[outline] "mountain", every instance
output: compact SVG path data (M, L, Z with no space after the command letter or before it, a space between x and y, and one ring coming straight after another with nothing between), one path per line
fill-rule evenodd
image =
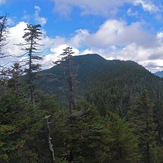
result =
M76 85L76 99L81 98L85 98L91 103L96 105L100 111L100 115L104 115L110 107L112 112L118 112L119 115L123 114L122 117L126 114L128 109L132 106L141 92L146 89L150 92L150 96L152 100L156 105L163 97L163 86L162 79L156 76L147 70L142 66L132 61L108 60L103 58L97 54L86 54L88 55L77 56L73 56L73 64L75 71L77 75L76 78L78 82ZM57 65L47 70L40 72L43 74L52 74L39 81L39 83L44 91L53 94L55 94L58 99L64 101L66 92L66 86L67 84L65 80L65 70L61 69L63 62L61 65ZM157 106L155 105L157 111Z
M163 71L158 71L154 73L156 76L163 77Z

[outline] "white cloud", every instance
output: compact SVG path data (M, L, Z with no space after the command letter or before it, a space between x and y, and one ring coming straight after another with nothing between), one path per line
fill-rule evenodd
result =
M73 47L76 55L81 54L79 55L90 53L95 53L99 54L105 58L110 59L132 60L142 64L152 71L156 71L160 64L156 64L159 59L163 61L163 57L162 53L163 49L163 32L158 32L156 36L152 36L147 31L143 30L142 23L140 22L136 22L129 25L124 21L120 20L107 20L104 24L100 26L98 30L95 33L91 34L88 30L84 29L80 29L75 31L75 35L68 40L63 37L57 36L53 38L46 36L46 32L44 30L45 35L40 43L45 46L40 47L42 52L44 55L44 59L40 63L44 66L41 68L46 69L52 66L52 61L56 60L61 53L62 53L64 48L68 46ZM14 44L23 42L22 37L24 33L23 29L27 27L25 22L21 22L15 26L9 29L11 34L10 43L6 47L6 54L10 54L19 55L24 53L20 47L14 45ZM0 61L0 64L10 62L12 58L6 58ZM79 51L77 48L80 48L80 53Z
M157 59L159 60L152 60L140 61L139 64L143 65L145 67L149 70L154 73L158 71L162 71L163 69L163 60Z
M115 8L120 6L123 5L123 1L119 1L109 0L111 1L105 0L89 0L84 0L80 1L72 0L66 1L68 0L54 0L55 4L55 11L61 13L63 15L69 15L72 9L72 7L76 6L82 9L82 14L91 14L98 15L98 14L102 15L106 15L110 14L111 9L115 10Z
M6 50L8 54L12 54L18 56L23 53L22 52L22 51L20 47L19 46L15 46L14 44L18 44L23 42L22 36L24 35L24 30L27 26L28 25L24 22L18 22L20 23L15 26L11 28L9 28L10 36L9 40L10 38L10 40L8 44L6 46Z
M115 46L109 46L106 48L100 48L94 47L88 48L83 51L78 52L80 51L77 48L73 47L73 51L75 52L75 55L96 54L95 53L100 55L106 59L111 60L115 59L124 60L131 60L136 62L142 65L151 71L154 72L158 71L163 69L163 57L161 57L163 49L163 46L152 48L146 48L141 46L134 43L130 43L132 44L129 44L123 48L119 48ZM50 54L46 55L42 61L40 63L44 66L41 68L46 69L47 69L53 66L52 61L55 61L59 59L59 55L64 51L62 50L68 46L72 46L70 44L66 44L66 41L65 43L58 45L54 43L52 48L50 50ZM56 39L55 42L57 41Z
M151 1L143 0L137 0L133 1L134 3L134 5L138 5L141 4L144 10L145 11L149 11L151 13L159 11L159 8L152 3Z
M47 69L53 66L55 65L53 64L52 63L53 60L54 62L58 60L59 58L60 60L60 54L64 53L63 52L63 48L64 49L70 45L67 44L63 44L59 45L55 46L55 45L50 49L51 53L52 54L49 54L43 57L43 60L39 62L42 66L42 69ZM79 50L75 48L73 48L74 55L79 55Z
M35 8L37 12L40 12L41 10L42 9L38 6L33 7Z
M24 33L24 28L26 28L27 24L24 22L20 22L20 23L13 27L8 29L9 31L9 42L5 47L4 51L6 55L13 55L10 57L4 58L0 60L0 65L3 65L7 63L11 63L11 65L13 61L17 59L17 58L12 57L14 56L18 56L23 54L23 52L19 46L13 45L15 44L22 43L23 41L22 37Z
M158 32L157 35L158 40L159 39L163 39L163 32Z
M129 25L124 21L112 20L107 20L104 24L100 26L99 30L95 33L91 34L89 34L88 30L79 30L77 31L77 35L72 38L71 37L70 43L74 45L75 47L79 47L83 44L90 47L104 47L113 45L120 46L125 46L131 43L136 43L142 46L147 47L153 47L158 45L156 44L158 44L155 36L150 35L147 31L143 30L143 26L142 28L143 23L139 22L136 22Z
M88 31L89 30L84 29L80 29L75 31L76 33L76 35L69 40L68 43L72 46L77 47L75 48L80 48L80 47L86 40L90 35Z
M65 38L57 36L56 38L52 38L46 37L43 40L46 48L50 48L50 53L44 59L43 64L45 65L44 68L49 68L51 61L56 59L63 51L66 46L72 46L74 49L81 48L85 50L81 51L76 51L76 54L80 54L97 53L105 58L110 59L132 60L140 63L144 63L145 59L149 61L154 60L163 59L162 55L163 47L163 33L161 32L154 36L150 35L147 31L143 30L142 23L140 22L133 23L129 25L124 21L112 20L107 20L95 33L91 34L86 29L82 29L75 31L76 35L68 40ZM147 64L142 65L146 66Z
M42 26L46 24L47 23L47 19L43 17L40 17L39 14L41 10L42 9L38 6L34 6L35 10L35 11L34 15L30 15L26 13L28 12L24 11L24 15L21 19L22 21L29 22L31 20L36 22L34 23L37 23L41 25Z
M65 44L66 40L65 38L57 36L55 38L51 38L47 36L46 36L42 39L41 43L43 44L43 48L45 49L59 46L60 45Z
M162 15L160 14L158 14L155 16L156 20L160 21L162 19Z
M127 14L130 16L138 16L138 12L132 12L132 9L130 7L127 11Z
M19 22L17 25L11 28L9 28L10 37L9 38L9 42L5 47L5 54L9 55L13 55L11 57L7 57L0 60L0 65L3 65L8 64L8 66L13 65L14 61L17 60L23 60L23 58L17 58L17 56L20 56L24 54L26 52L22 50L23 47L15 45L17 44L24 43L24 39L22 37L24 34L24 30L27 26L27 23L25 22ZM70 45L66 44L66 39L62 37L56 36L55 38L51 38L45 35L41 41L39 42L44 45L39 47L42 49L40 50L42 54L45 54L44 59L39 63L43 65L42 69L50 68L52 65L52 61L57 59L59 55L60 54L62 53L64 48ZM42 32L46 34L45 30L44 32L43 30ZM77 51L79 50L75 49L76 53ZM13 57L14 56L16 57Z
M74 55L79 55L79 50L74 46L69 42L71 42L70 40L66 40L66 38L57 36L55 38L51 38L47 36L46 36L42 39L41 44L43 44L42 51L43 54L46 54L43 56L43 60L42 60L38 62L42 65L42 69L47 69L53 66L52 61L55 61L59 59L60 58L60 54L63 53L63 49L64 49L69 46L73 47L73 51L75 52Z
M132 43L122 48L123 49L113 46L109 46L106 48L97 48L95 47L89 48L82 52L82 54L91 54L95 53L99 54L106 59L111 60L115 59L124 60L131 60L136 62L140 64L145 67L152 72L157 72L155 71L163 70L163 58L162 56L163 46L162 46L155 48L145 48L134 43Z
M155 12L159 10L160 9L151 2L152 1L142 0L99 0L84 0L80 1L74 0L53 0L55 3L55 9L54 7L55 12L58 12L63 15L66 16L70 14L73 7L77 7L81 8L83 16L85 14L102 15L106 16L111 14L115 14L117 11L119 7L123 6L123 4L128 3L135 5L135 6L139 5L143 6L142 7L145 11L149 11L150 13Z
M5 54L7 55L11 55L11 57L7 57L0 60L0 65L3 65L8 64L8 66L13 65L14 61L17 60L23 60L23 58L18 58L18 56L25 54L25 51L21 50L25 47L15 45L17 44L24 43L24 39L22 37L24 34L24 30L27 26L27 23L22 21L23 22L19 22L16 26L9 28L10 37L9 38L9 42L5 47ZM49 68L51 65L53 59L57 57L58 53L56 53L54 49L61 46L61 45L65 43L65 38L58 37L58 36L55 38L50 38L46 36L39 42L44 45L39 47L42 49L40 51L44 53L42 54L46 53L46 50L49 49L50 49L51 53L52 54L50 54L44 57L44 60L43 60L39 62L43 64L43 68ZM46 32L42 31L43 32L45 33Z
M145 60L149 57L150 53L150 49L146 48L143 47L134 43L128 45L127 46L120 50L119 51L118 56L119 54L118 58L124 60L133 60L137 62Z
M4 4L5 2L6 4L6 0L0 0L0 5Z
M7 18L7 25L11 26L15 25L15 18Z
M35 21L43 26L44 25L46 24L47 20L46 18L42 17L39 16L39 11L40 13L41 9L39 6L35 6L35 10L36 10L34 15L35 17Z
M31 18L31 16L26 14L24 14L24 15L21 19L22 21L29 22Z

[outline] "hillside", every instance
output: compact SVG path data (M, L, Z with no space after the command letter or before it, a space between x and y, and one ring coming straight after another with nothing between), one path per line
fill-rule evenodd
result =
M76 77L78 82L76 85L76 97L85 98L92 103L100 107L101 114L106 114L107 108L111 107L113 112L123 112L125 115L130 106L133 105L140 92L146 89L150 91L150 96L155 104L162 98L163 92L163 87L161 78L158 77L153 74L140 65L132 61L108 60L106 60L100 56L96 54L87 54L89 55L77 56L73 57L75 72L77 75ZM64 75L64 71L59 64L47 70L40 72L44 74L50 74L48 73L54 74L47 77L42 81L40 83L44 91L51 94L55 94L57 98L62 99L66 92L66 84Z
M163 71L158 71L154 73L156 76L163 77Z
M162 79L149 72L142 66L132 61L120 61L118 60L108 61L96 54L91 55L73 56L72 60L68 59L55 66L48 70L42 71L41 74L33 73L34 79L32 85L25 81L19 83L15 77L9 80L1 81L0 111L1 126L0 124L1 134L1 145L0 158L0 162L22 162L51 162L51 150L51 145L54 146L56 162L71 163L85 163L89 162L96 163L126 163L146 162L146 150L147 142L150 142L150 151L155 153L150 162L162 162L163 158L163 138L163 88ZM70 87L68 88L65 79L69 80L69 86L73 85L72 82L73 73L67 73L66 63L69 63L67 67L75 73L78 81L75 86L75 94ZM34 93L35 100L33 104L30 95L32 87L36 88ZM42 87L43 91L37 90L35 82ZM36 80L39 76L41 80ZM54 94L52 96L46 93ZM69 65L73 65L73 69Z

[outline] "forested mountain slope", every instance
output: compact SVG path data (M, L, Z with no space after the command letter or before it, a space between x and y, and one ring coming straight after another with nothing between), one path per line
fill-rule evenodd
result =
M87 54L89 55L75 56L73 57L74 73L75 71L77 82L75 87L76 89L76 97L86 97L88 101L89 101L99 107L100 113L104 116L109 108L111 108L111 111L118 112L116 113L123 115L121 116L126 116L127 111L132 104L134 103L140 92L146 89L150 92L150 96L153 102L156 104L160 104L160 100L163 96L163 88L162 79L161 79L150 72L140 65L132 61L108 60L106 60L100 56L96 54ZM65 70L61 68L63 63L61 65L57 65L51 68L52 69L45 70L40 73L45 74L54 74L45 78L40 83L42 86L43 90L51 94L55 94L59 99L66 91L66 81L64 75ZM158 110L158 107L155 105L156 109L154 110Z
M0 138L1 138L0 163L11 162L11 163L20 162L54 162L51 156L55 156L57 163L63 162L64 163L100 163L134 163L141 162L162 163L163 157L163 143L162 139L163 135L163 99L163 90L162 79L149 72L143 67L132 61L120 61L118 60L108 61L96 54L90 54L92 55L74 56L69 64L73 67L66 66L68 59L55 66L48 70L43 71L39 73L32 73L33 81L31 85L25 80L22 82L14 78L5 81L1 81L0 86L1 90L0 103L0 117L1 121L0 126L1 131ZM30 85L34 88L34 104L30 99ZM70 97L71 93L73 94L72 111L69 105L71 101ZM72 92L68 84L72 84L75 88ZM38 84L44 91L36 90ZM76 81L69 82L73 77L76 77ZM73 72L67 73L67 68ZM53 95L46 94L45 92L49 93ZM53 144L54 150L52 149Z

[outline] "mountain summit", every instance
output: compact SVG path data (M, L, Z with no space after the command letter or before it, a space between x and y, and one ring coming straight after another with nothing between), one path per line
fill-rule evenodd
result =
M76 93L76 99L83 97L89 99L90 103L93 103L100 108L101 115L105 115L108 107L112 108L114 113L118 108L118 112L123 110L123 114L126 114L130 106L134 103L141 92L146 89L150 92L150 96L155 104L162 98L163 92L163 84L161 79L150 72L140 65L135 62L131 61L107 60L103 58L97 54L86 54L88 55L74 56L72 58L77 82L75 86ZM57 65L47 70L42 71L41 73L46 74L53 74L43 79L45 80L40 81L40 85L42 85L43 90L51 94L55 94L57 99L61 100L65 99L65 95L67 91L67 84L65 78L65 71L61 68L63 63L61 65Z

